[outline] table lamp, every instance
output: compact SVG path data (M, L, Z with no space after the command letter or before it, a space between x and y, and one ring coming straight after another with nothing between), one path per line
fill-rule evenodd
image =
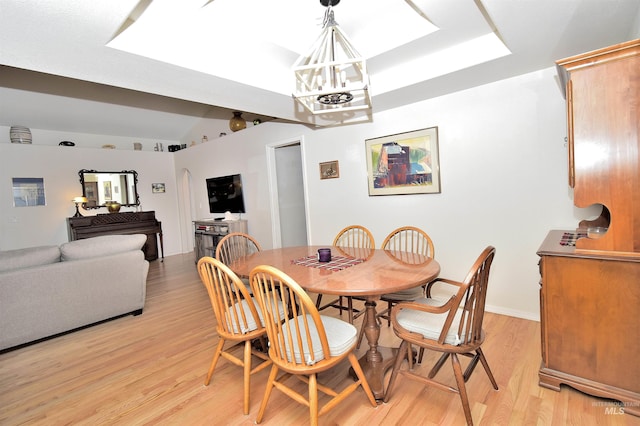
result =
M83 216L79 211L79 205L84 203L88 202L88 201L87 197L81 196L77 197L75 197L72 201L75 203L76 211L75 215L72 217L83 217Z

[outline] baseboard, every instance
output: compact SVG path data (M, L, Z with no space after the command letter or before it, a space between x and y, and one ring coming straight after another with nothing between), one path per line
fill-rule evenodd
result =
M523 319L535 321L540 322L540 312L533 313L525 311L515 310L493 305L486 305L484 309L488 312L504 315L510 316Z

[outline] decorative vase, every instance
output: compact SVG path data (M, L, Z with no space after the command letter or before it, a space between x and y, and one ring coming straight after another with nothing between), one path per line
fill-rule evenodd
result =
M117 202L107 202L106 205L108 209L109 213L118 213L121 207L121 204Z
M22 126L10 126L10 137L11 143L32 144L32 135L29 128Z
M230 119L229 124L230 129L234 132L241 130L246 128L246 121L242 116L242 112L236 111L233 112L233 117Z

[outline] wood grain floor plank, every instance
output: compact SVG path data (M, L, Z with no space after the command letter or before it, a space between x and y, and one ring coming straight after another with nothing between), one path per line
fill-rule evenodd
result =
M152 262L149 274L145 309L143 315L124 317L0 355L0 425L253 425L264 391L268 370L264 370L252 377L250 415L242 415L242 383L240 370L224 360L220 362L209 387L203 383L217 338L213 315L206 292L197 275L193 254L166 257L164 262ZM483 349L501 390L494 391L481 367L471 376L467 388L476 425L611 425L640 426L640 419L634 416L613 414L605 409L612 402L586 395L567 387L558 392L539 387L537 377L540 360L540 330L538 322L488 313L485 323L488 337ZM465 421L458 396L400 378L390 403L371 408L362 392L357 392L320 420L323 425L463 425ZM308 410L278 392L273 392L262 425L308 425ZM337 386L351 382L346 364L321 376L321 380ZM392 330L382 324L380 345L395 346L399 343ZM426 354L423 364L416 366L416 370L425 373L438 358L438 354ZM454 384L453 374L448 362L438 374L438 379ZM327 310L322 313L337 316L337 311Z

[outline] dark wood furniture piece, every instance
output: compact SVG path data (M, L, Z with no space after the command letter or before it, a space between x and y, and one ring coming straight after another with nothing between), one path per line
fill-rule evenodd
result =
M408 260L391 251L371 248L331 247L333 262L338 256L348 259L358 259L358 263L343 269L333 270L321 267L306 266L295 261L306 258L317 256L317 250L323 246L300 246L268 250L263 250L230 263L229 267L240 277L248 278L252 269L259 265L270 265L286 273L302 287L309 292L343 296L353 296L365 298L366 321L363 325L369 349L360 361L372 391L377 400L384 398L384 374L392 365L397 349L379 346L380 326L376 318L376 302L382 294L408 289L433 280L440 273L440 266L435 260L423 255L413 254Z
M560 392L560 384L565 384L588 394L621 401L625 413L640 415L640 335L640 253L630 254L588 252L567 244L572 231L553 230L549 233L539 250L541 279L540 303L541 307L542 362L539 374L539 385Z
M147 234L147 241L142 249L145 254L145 259L149 261L158 259L158 246L157 242L158 236L160 241L161 257L164 258L163 241L163 236L161 222L156 219L154 210L144 212L125 212L119 213L99 214L94 216L74 217L67 218L69 241L104 235L123 234Z
M559 75L566 84L569 164L569 185L573 187L574 203L577 207L602 206L601 217L580 222L577 231L552 231L539 249L541 278L540 302L541 306L542 364L539 373L539 385L559 391L562 383L589 394L621 401L624 412L640 416L640 364L637 359L640 349L640 174L640 39L556 61ZM594 226L606 228L606 232L598 238L587 229Z

